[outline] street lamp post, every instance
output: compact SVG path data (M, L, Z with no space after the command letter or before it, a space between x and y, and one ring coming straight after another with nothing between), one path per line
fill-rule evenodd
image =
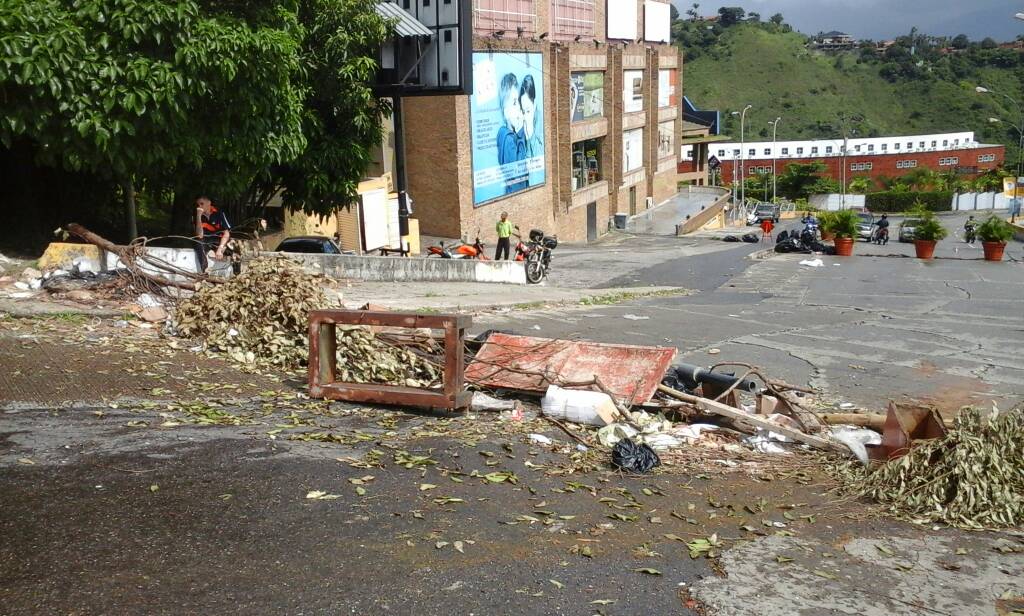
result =
M1024 108L1018 100L1002 92L998 92L982 86L977 86L975 89L978 94L996 94L1002 96L1008 100L1017 108L1019 121L1017 124L1010 122L1006 122L1015 128L1018 133L1018 146L1016 172L1014 184L1014 198L1019 200L1018 188L1018 184L1022 175L1022 155L1024 155ZM1003 123L1003 120L996 118L990 118L989 121L996 123ZM1017 18L1024 20L1023 14L1017 14Z
M774 121L769 122L773 129L772 138L772 181L773 185L772 190L772 201L774 204L777 200L776 164L777 154L776 150L777 126L781 119L781 117L777 117Z
M745 114L753 106L749 104L745 106L740 115L741 119L741 149L740 156L741 160L740 179L741 202L745 204L745 150Z

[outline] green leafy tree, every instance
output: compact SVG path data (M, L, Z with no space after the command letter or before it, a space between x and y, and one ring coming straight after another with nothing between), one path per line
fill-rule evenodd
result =
M229 5L217 5L218 11L205 10L194 0L9 0L0 6L0 47L5 51L0 58L0 142L9 149L16 138L30 140L39 163L105 176L122 187L129 236L135 236L135 196L138 186L180 180L183 174L200 171L226 185L241 186L258 168L297 156L306 145L301 131L302 91L293 80L300 67L299 26L293 15L283 10L284 2L254 2L237 11Z
M719 14L719 23L724 27L728 27L737 24L743 20L745 15L745 10L740 7L721 7L718 12Z
M816 161L809 163L794 163L787 165L784 171L777 178L777 190L778 194L791 200L802 198L806 199L809 195L835 193L840 191L840 184L829 178L821 176L828 169L823 162Z
M850 193L857 194L865 194L873 188L873 182L868 176L854 177L849 183L848 189Z

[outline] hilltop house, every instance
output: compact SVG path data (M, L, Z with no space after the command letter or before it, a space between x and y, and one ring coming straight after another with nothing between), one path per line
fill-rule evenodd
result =
M817 49L825 51L833 51L855 49L859 42L849 34L835 31L817 35L812 41L812 46Z

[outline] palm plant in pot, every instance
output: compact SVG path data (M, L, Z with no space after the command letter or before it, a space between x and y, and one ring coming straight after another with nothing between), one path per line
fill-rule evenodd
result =
M836 255L841 256L851 256L853 252L854 239L857 235L857 226L859 219L856 212L852 210L840 210L832 213L822 223L822 233L828 232L834 234Z
M821 233L821 239L824 241L831 241L835 239L834 232L830 231L830 222L833 217L834 212L830 211L822 211L817 216Z
M934 212L922 209L912 214L921 221L915 226L914 241L917 259L932 259L937 242L943 239L948 235L948 231L942 226Z
M978 227L976 233L983 246L985 261L1002 261L1005 245L1014 236L1014 229L1006 222L993 214Z

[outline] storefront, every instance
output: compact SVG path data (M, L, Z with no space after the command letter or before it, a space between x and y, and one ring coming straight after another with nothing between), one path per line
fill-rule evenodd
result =
M572 154L572 190L575 191L604 179L602 168L601 154L603 143L603 138L596 138L574 143Z

